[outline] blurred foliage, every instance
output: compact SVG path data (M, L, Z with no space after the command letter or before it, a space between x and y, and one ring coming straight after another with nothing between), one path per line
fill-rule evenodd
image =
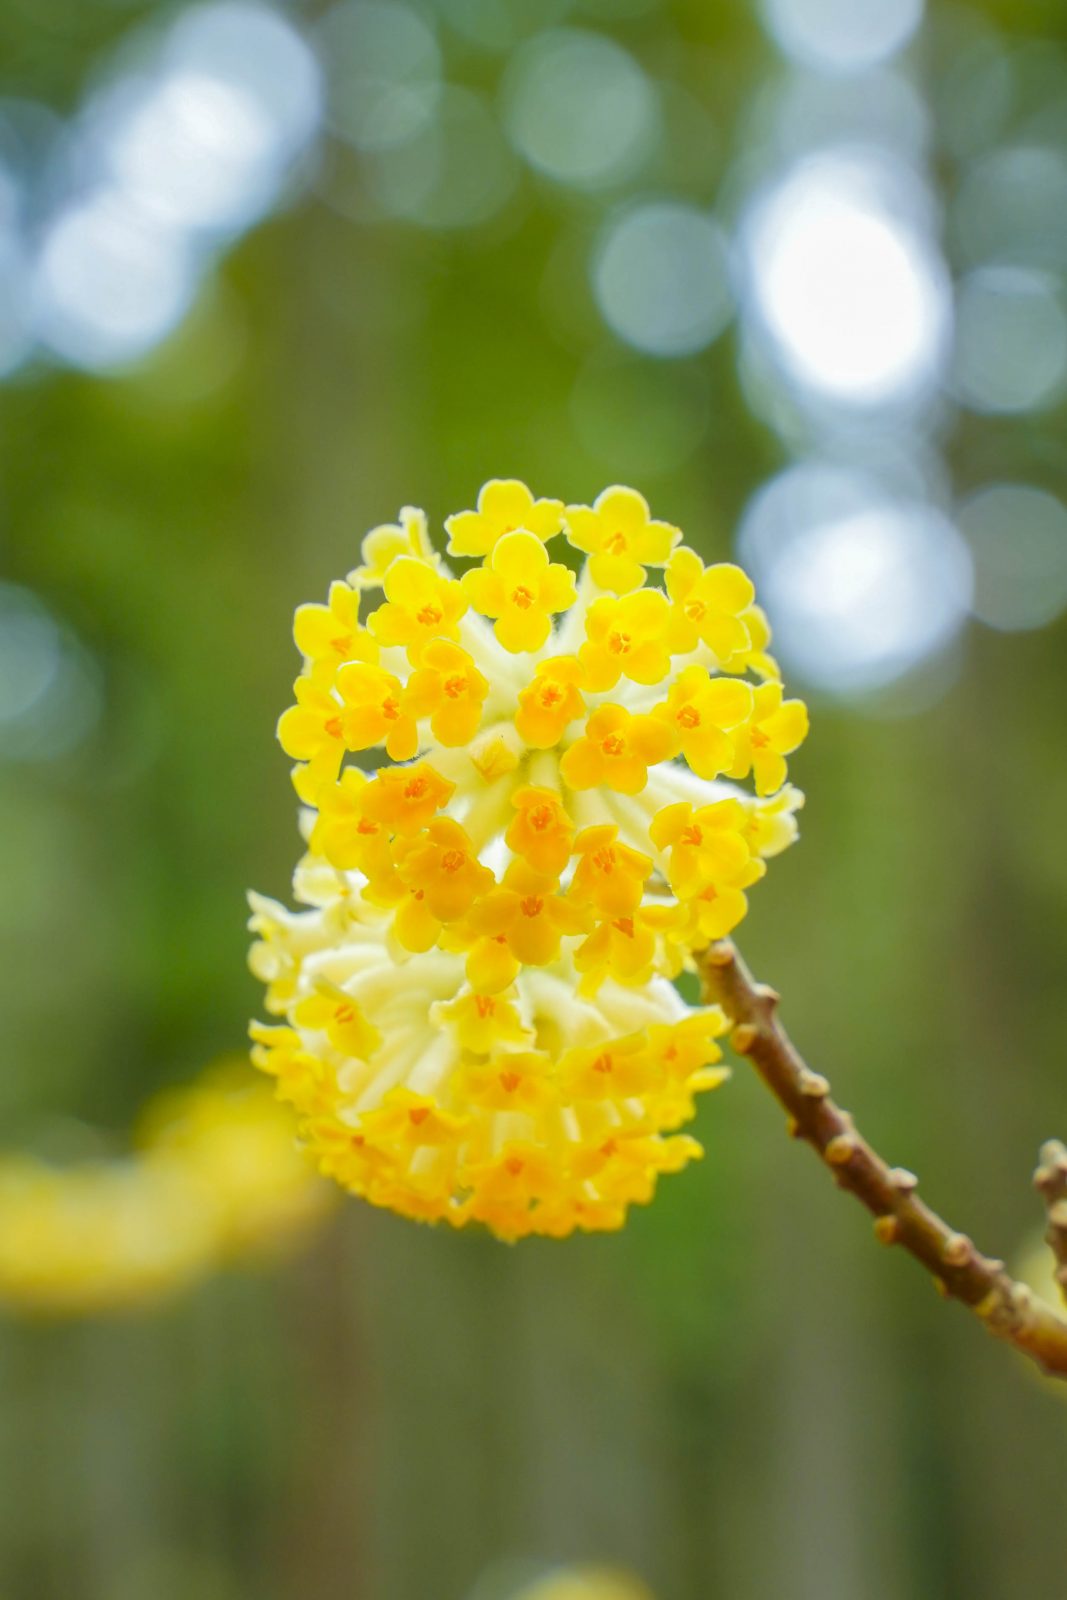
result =
M0 1511L0 1592L15 1597L379 1600L466 1600L480 1575L507 1562L603 1561L633 1568L662 1597L790 1595L790 1600L1000 1600L1005 1593L1061 1593L1067 1560L1064 1416L1030 1377L934 1297L906 1263L877 1254L865 1225L788 1142L757 1085L743 1074L699 1114L707 1155L618 1237L505 1247L414 1227L352 1204L303 1260L271 1277L229 1274L161 1314L120 1325L0 1329L0 1461L12 1490ZM782 73L752 7L587 0L565 19L617 39L655 76L684 88L674 137L619 189L581 195L523 169L504 208L466 230L351 215L324 150L274 214L218 261L188 317L159 349L125 372L91 376L38 360L12 375L0 399L4 577L37 596L86 651L101 684L100 718L60 755L0 765L0 933L8 1067L0 1097L7 1144L85 1146L84 1122L122 1130L146 1096L239 1042L258 997L245 969L245 886L284 895L295 843L293 794L271 732L297 664L288 637L293 606L350 567L360 532L414 501L437 523L491 475L509 473L572 501L631 478L706 555L724 556L749 495L786 460L783 444L751 408L737 333L677 361L641 355L611 337L592 303L584 265L606 207L633 190L728 202L753 104ZM796 776L809 795L800 848L784 859L745 928L749 961L784 993L789 1026L878 1142L987 1248L1008 1255L1036 1221L1026 1179L1041 1139L1067 1124L1062 1063L1067 749L1062 737L1063 625L1026 633L969 632L894 702L855 708L819 699ZM172 13L116 0L3 0L0 17L5 93L70 114L133 27ZM1061 75L1067 24L1055 0L934 6L913 55L934 108L966 36ZM957 415L942 432L958 489L1015 476L1067 495L1062 404L1014 417ZM449 76L493 95L508 58L446 26ZM951 207L965 161L936 148L938 194ZM500 6L455 3L451 15L501 17Z

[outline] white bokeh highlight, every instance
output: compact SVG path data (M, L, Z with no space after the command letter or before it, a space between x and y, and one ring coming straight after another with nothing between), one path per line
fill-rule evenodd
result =
M944 362L951 316L951 297L941 258L917 217L884 197L879 171L854 158L824 154L801 163L754 203L743 229L743 249L753 313L780 368L796 383L833 402L862 407L913 400L932 388Z
M592 271L594 292L603 318L620 339L645 353L665 357L685 356L704 349L716 339L728 323L733 307L726 242L716 222L697 207L676 201L657 201L631 206L607 223L596 251Z
M658 109L654 88L641 66L622 46L606 36L578 29L562 28L544 31L518 49L509 64L502 87L504 126L517 151L536 169L551 179L580 189L594 189L629 178L653 146L658 127Z
M763 23L781 50L798 62L828 72L848 73L866 69L894 55L908 43L923 19L923 0L762 0Z
M968 546L948 520L927 503L896 495L867 475L836 465L805 463L790 468L757 493L744 515L740 536L740 558L751 571L775 629L776 648L790 669L809 684L848 699L882 690L945 648L958 633L968 617L974 583Z
M1030 485L1006 482L989 485L968 498L959 510L959 525L972 550L975 568L974 614L987 625L1003 631L1031 630L1047 625L1067 610L1067 509L1057 497Z

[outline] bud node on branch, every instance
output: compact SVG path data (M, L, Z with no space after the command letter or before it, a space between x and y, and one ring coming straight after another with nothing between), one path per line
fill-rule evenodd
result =
M806 1065L779 1023L766 986L756 984L733 945L723 940L696 956L706 1001L720 1005L733 1025L731 1041L736 1051L750 1059L755 1071L788 1114L789 1133L809 1143L842 1188L848 1189L873 1215L875 1236L885 1244L899 1243L927 1270L941 1295L956 1299L977 1315L991 1333L1016 1347L1049 1375L1067 1380L1067 1319L1007 1273L1002 1261L983 1255L968 1236L950 1227L918 1197L916 1176L905 1168L890 1166L854 1129L852 1118L835 1104L825 1080ZM1045 1199L1049 1224L1047 1237L1058 1264L1057 1277L1067 1297L1067 1146L1051 1140L1043 1149L1035 1183Z

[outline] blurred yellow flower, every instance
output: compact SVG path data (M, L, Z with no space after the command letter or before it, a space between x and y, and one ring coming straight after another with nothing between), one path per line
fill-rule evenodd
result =
M293 1114L251 1078L243 1062L214 1067L192 1086L163 1093L148 1104L136 1134L136 1153L124 1159L57 1166L22 1154L0 1157L0 1301L18 1309L57 1315L101 1313L151 1303L238 1258L275 1253L302 1239L334 1204L334 1194L296 1143Z
M452 552L482 559L457 581L440 558L377 530L356 574L375 575L386 595L364 630L343 595L299 626L305 663L296 706L280 726L306 806L308 850L295 872L296 913L254 895L252 962L276 1025L254 1025L254 1058L297 1112L303 1135L323 1172L379 1206L457 1226L480 1221L503 1239L618 1227L658 1180L701 1154L698 1143L677 1131L694 1113L694 1096L720 1084L721 1011L687 1007L673 983L705 944L736 926L767 860L794 840L801 794L786 782L786 757L807 731L804 707L783 697L749 579L734 565L706 566L632 489L608 489L592 507L568 507L497 479L478 496L477 510L448 518ZM578 579L547 548L559 532L590 556ZM332 646L335 614L348 625L354 653L347 663ZM345 752L380 751L373 774L342 763ZM718 779L755 773L756 796ZM646 570L666 567L660 588Z

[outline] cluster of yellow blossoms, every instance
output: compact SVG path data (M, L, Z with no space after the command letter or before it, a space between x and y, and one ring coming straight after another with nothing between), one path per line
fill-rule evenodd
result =
M188 1088L169 1091L149 1103L137 1133L137 1154L125 1159L60 1166L18 1154L0 1158L0 1301L14 1308L50 1314L88 1314L145 1305L181 1288L234 1259L268 1254L300 1240L331 1206L337 1190L319 1177L307 1155L294 1142L293 1116L262 1083L252 1078L244 1061L215 1067Z
M278 730L303 804L308 851L295 872L296 913L253 895L253 970L267 985L267 1008L285 1023L254 1027L254 1058L298 1110L303 1134L323 1171L368 1200L420 1219L482 1222L502 1238L618 1227L630 1202L649 1199L659 1172L677 1170L701 1150L676 1129L694 1114L694 1093L720 1083L722 1013L685 1006L673 982L701 948L735 928L767 860L794 840L800 793L786 782L786 756L804 740L808 719L802 702L785 699L750 579L733 564L706 566L631 488L609 488L588 508L534 497L522 483L496 480L484 486L475 509L448 518L449 554L475 561L458 577L432 549L423 513L411 509L364 539L361 564L320 603L298 608L294 635L305 664ZM586 558L578 574L547 550L558 535Z

